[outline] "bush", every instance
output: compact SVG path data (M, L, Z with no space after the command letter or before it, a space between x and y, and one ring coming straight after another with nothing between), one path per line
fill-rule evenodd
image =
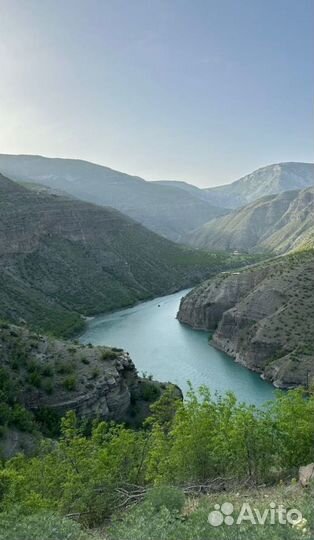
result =
M83 532L79 524L49 512L41 512L37 514L25 516L21 516L17 509L7 513L0 514L0 540L87 540L92 537Z
M11 413L10 424L14 425L14 426L22 431L28 432L32 432L34 428L33 415L22 406L17 404L12 408Z
M156 383L151 382L148 380L143 380L140 385L140 393L139 397L145 401L149 402L154 401L159 397L161 393L160 388Z
M181 512L183 508L185 501L185 497L183 492L179 489L174 487L168 486L160 486L150 490L145 500L150 504L155 511L160 511L164 507L171 512Z
M66 390L70 391L74 391L76 388L77 381L75 376L69 376L63 381L63 385Z

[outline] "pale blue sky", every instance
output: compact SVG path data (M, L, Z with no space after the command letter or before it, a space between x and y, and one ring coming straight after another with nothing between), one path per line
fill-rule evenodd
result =
M86 159L150 179L180 179L204 186L228 182L263 165L281 161L313 161L314 15L314 0L0 0L0 153L29 153Z

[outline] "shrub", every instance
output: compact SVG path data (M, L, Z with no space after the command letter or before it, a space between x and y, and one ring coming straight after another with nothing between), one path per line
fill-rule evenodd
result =
M74 391L76 388L77 381L75 376L73 374L72 376L68 376L63 382L63 385L66 390L70 391Z
M31 432L34 428L33 418L32 414L22 406L17 404L11 409L11 414L10 423L22 431Z
M159 386L146 380L141 382L140 387L140 395L139 397L146 401L150 402L155 400L159 397L161 392Z
M80 525L75 522L69 520L50 512L41 512L37 514L25 516L21 516L16 508L8 513L0 514L0 540L79 540L87 540L91 537L81 530Z
M168 486L159 486L161 487L156 487L149 491L147 496L145 500L150 504L155 511L160 511L164 507L171 512L181 512L183 508L185 501L185 497L183 492L179 489L174 487Z

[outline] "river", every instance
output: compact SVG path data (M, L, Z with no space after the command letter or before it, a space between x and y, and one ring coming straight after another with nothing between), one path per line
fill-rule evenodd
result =
M250 371L236 363L229 357L208 344L208 336L206 332L194 330L177 322L176 317L181 297L189 291L180 292L142 303L134 307L95 317L88 322L86 329L80 338L82 343L120 347L128 351L140 373L152 374L155 379L162 381L170 381L177 384L185 393L188 387L189 380L195 389L204 384L208 386L212 392L224 393L229 390L233 391L240 400L259 405L274 397L274 388L268 383L262 380L259 375Z

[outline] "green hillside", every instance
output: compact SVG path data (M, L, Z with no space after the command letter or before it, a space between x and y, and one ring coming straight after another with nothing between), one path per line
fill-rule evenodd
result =
M264 197L225 216L212 220L187 236L186 240L190 245L211 250L219 249L229 251L238 250L252 252L272 252L280 254L296 249L314 246L314 186L301 191L288 191L280 194Z

